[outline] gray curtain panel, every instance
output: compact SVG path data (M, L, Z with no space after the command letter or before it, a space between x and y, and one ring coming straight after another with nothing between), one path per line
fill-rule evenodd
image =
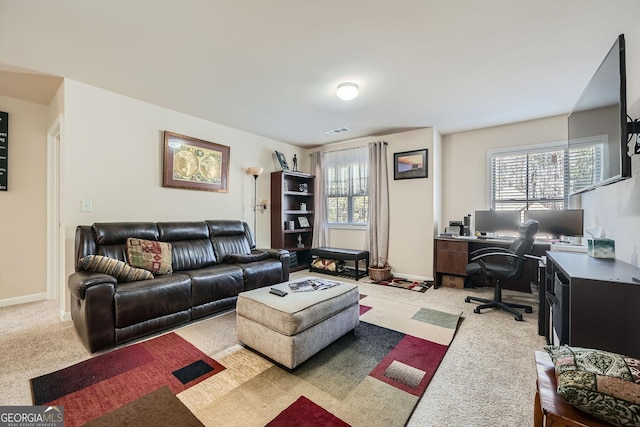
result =
M382 141L377 142L372 142L368 144L369 151L368 178L368 216L367 233L365 243L365 249L370 252L371 267L383 267L385 262L375 259L382 258L388 261L389 233L389 206L388 183L387 154L387 143Z

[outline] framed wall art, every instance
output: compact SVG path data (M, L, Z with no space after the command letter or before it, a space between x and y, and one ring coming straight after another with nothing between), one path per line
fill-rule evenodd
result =
M394 153L394 180L405 179L424 178L428 177L428 149L420 149L417 150Z
M228 184L230 153L230 147L170 132L165 130L164 137L163 186L217 192L228 192Z

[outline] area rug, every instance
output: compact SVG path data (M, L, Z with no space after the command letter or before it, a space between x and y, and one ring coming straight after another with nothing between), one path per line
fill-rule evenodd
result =
M400 278L395 278L391 277L390 279L377 281L370 279L365 279L365 282L379 285L396 287L418 292L424 292L431 287L432 283L433 282L429 282L420 280L412 280Z
M208 355L198 349L198 338L191 342L174 332L112 351L64 369L30 380L35 405L64 405L65 425L117 425L298 426L400 426L405 425L436 371L455 335L460 314L452 314L366 295L360 302L360 325L292 371L281 367L239 343ZM200 324L200 332L216 325L208 320ZM186 337L198 337L187 333Z

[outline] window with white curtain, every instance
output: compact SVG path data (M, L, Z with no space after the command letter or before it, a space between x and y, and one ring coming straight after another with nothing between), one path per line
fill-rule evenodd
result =
M528 147L489 151L490 183L490 204L492 210L564 209L568 208L568 197L578 180L581 185L602 175L602 164L603 142L598 140L592 140L569 150L565 142ZM572 168L572 181L569 180L569 168Z
M325 193L327 206L328 220L329 224L338 224L365 225L368 220L368 151L367 146L326 152L324 156L325 180Z

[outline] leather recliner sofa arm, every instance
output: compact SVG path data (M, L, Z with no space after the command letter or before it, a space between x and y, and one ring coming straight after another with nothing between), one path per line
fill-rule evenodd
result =
M264 249L256 249L262 251L268 253L271 258L278 259L282 264L282 275L283 281L288 281L290 274L290 254L288 250L282 249L277 249L268 248Z
M87 289L93 286L103 284L110 284L114 286L117 284L116 278L107 274L82 271L78 271L70 275L68 279L68 287L71 294L81 300L85 299Z

